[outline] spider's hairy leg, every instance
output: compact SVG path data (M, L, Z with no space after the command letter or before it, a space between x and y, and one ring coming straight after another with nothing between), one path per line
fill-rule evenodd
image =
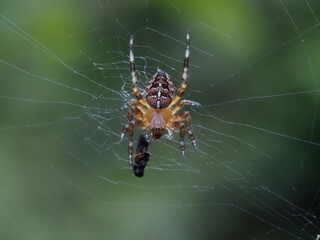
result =
M130 169L132 166L133 144L133 129L134 127L138 127L142 128L143 126L143 120L144 116L143 112L139 109L140 104L136 101L132 101L131 104L133 105L129 111L128 114L128 119L126 124L122 129L121 138L120 136L121 141L123 139L125 134L128 133L129 139L128 147L129 159ZM133 116L137 117L136 118L136 120L133 120Z
M173 131L168 127L166 128L168 132L168 136L167 138L170 142L173 138Z
M187 33L186 38L186 47L184 59L183 64L182 82L180 87L176 95L172 101L169 106L170 107L174 106L181 98L181 97L184 93L187 87L188 79L189 60L190 52L190 38L189 33Z
M183 100L181 101L173 108L171 112L173 116L174 115L185 105L198 106L200 106L200 103L188 100Z
M127 122L123 128L122 131L121 135L120 140L123 140L125 133L127 133L129 128L129 124L133 119L134 114L138 120L143 120L143 113L137 105L139 105L138 103L136 106L132 106L128 113L127 118ZM134 103L138 101L132 101L131 104L136 104Z
M129 138L128 147L129 159L130 169L132 165L133 145L133 129L134 127L138 127L142 128L143 126L143 112L141 112L137 106L132 106L128 113L128 120L124 127L123 127L121 135L121 141L124 137L125 133L128 133ZM133 117L135 114L136 120L133 120Z
M131 169L133 164L132 160L133 152L133 128L136 127L140 127L140 129L143 125L143 121L137 119L129 122L129 127L127 131L128 132L129 140L128 145L129 161L129 165Z
M131 105L133 105L140 110L140 111L143 115L143 117L146 113L146 107L145 109L144 105L142 105L139 101L135 101L135 100L131 102ZM139 119L142 120L144 119Z
M193 132L193 130L191 124L191 117L189 112L187 111L185 111L180 113L175 117L175 121L182 121L184 118L188 130L188 134L191 141L195 149L196 150L197 150L197 146L195 136Z
M185 124L179 121L177 121L173 123L173 127L177 129L180 129L180 139L179 144L180 142L181 157L184 157L186 148L185 143L185 136L186 128Z
M130 37L130 44L129 42L130 48L130 57L129 55L130 66L132 81L133 90L134 94L139 102L145 106L148 106L148 104L143 97L139 90L137 82L137 78L136 74L134 58L133 47L133 43L134 39L132 34Z

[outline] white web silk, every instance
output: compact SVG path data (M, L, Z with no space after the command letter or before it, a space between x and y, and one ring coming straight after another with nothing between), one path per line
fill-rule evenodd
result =
M187 239L194 231L191 225L212 237L215 231L227 239L233 231L242 239L316 239L319 232L320 187L316 175L320 142L319 135L319 95L320 91L318 63L319 16L315 2L305 1L294 4L288 1L281 1L269 7L240 5L233 15L202 12L204 21L195 14L187 22L188 7L173 1L161 3L167 14L176 20L178 28L155 24L160 10L155 3L146 0L140 7L145 15L140 19L133 10L138 6L129 2L124 15L120 13L123 6L115 1L99 1L90 4L96 11L83 11L87 18L80 15L73 20L66 17L82 6L65 4L58 12L67 13L61 25L47 17L46 8L51 9L51 5L43 2L42 9L30 2L30 8L24 2L17 6L6 3L0 15L2 38L0 62L1 71L0 103L2 115L0 122L2 194L0 201L4 230L0 236L37 239L60 237L52 223L65 225L65 219L72 220L68 234L71 239L82 235L89 239L115 235L122 239L139 239L133 233L139 232L150 233L166 228L165 234L174 233L176 238ZM188 88L182 98L187 104L182 109L190 111L199 149L195 151L188 145L185 158L179 158L179 132L168 130L168 137L150 145L150 160L145 170L146 177L141 182L127 169L127 143L119 141L122 126L125 122L128 108L127 103L133 98L132 83L137 83L144 96L147 84L157 70L161 69L169 74L176 89L180 86L181 77L186 78L186 69L182 69L183 54L190 57ZM268 12L269 8L274 10L282 24L277 33L266 31L275 21ZM192 39L191 46L185 51L185 30L190 29ZM159 217L157 227L153 226L149 210ZM189 213L201 219L198 224L188 222ZM132 33L135 37L135 57L128 47L133 43ZM34 18L22 20L20 9ZM130 73L130 61L136 63L136 72ZM134 147L141 132L137 131L134 136ZM135 226L125 231L120 230L119 226ZM305 9L298 15L295 9ZM61 217L60 205L66 217ZM65 22L76 24L74 29ZM30 10L39 8L37 14Z

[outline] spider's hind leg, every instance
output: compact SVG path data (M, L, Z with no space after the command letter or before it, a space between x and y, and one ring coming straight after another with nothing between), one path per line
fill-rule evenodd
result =
M197 145L195 137L191 124L191 117L189 112L188 111L184 111L184 112L179 113L175 118L176 123L178 123L185 119L185 124L187 128L189 137L192 143L195 150L198 150ZM181 137L181 127L180 125L180 139ZM180 142L180 144L182 150L182 145ZM185 126L184 128L184 133L185 131ZM184 140L184 135L183 138ZM185 136L185 133L184 134Z
M140 127L140 129L143 125L143 121L137 119L129 122L126 126L128 125L128 129L127 130L129 138L128 145L128 151L129 155L128 157L129 161L129 165L132 170L133 158L133 128L136 127Z
M143 115L144 113L140 110L139 103L136 102L138 101L133 101L129 104L133 105L129 111L128 112L127 118L127 122L123 128L122 131L120 138L120 140L123 140L125 133L127 133L130 127L130 123L133 119L134 114L135 115L137 119L141 120L143 119Z
M177 121L173 123L173 127L176 129L180 129L180 139L179 141L180 145L181 157L184 157L186 148L185 143L185 136L186 128L185 123L178 121Z
M168 132L167 138L170 142L173 138L173 131L168 127L166 128Z
M143 112L137 107L139 106L132 106L128 113L127 120L128 118L128 120L124 127L123 127L120 139L122 140L124 137L126 133L128 133L129 139L128 145L129 161L130 168L132 168L132 164L133 148L133 128L136 127L142 128L144 124L143 123ZM134 120L133 117L135 115L137 119Z

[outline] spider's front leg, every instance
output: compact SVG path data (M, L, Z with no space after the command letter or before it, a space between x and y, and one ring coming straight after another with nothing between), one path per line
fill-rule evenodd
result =
M186 46L185 55L183 63L183 64L182 83L176 95L172 101L169 106L170 107L174 106L181 98L181 97L184 93L187 87L188 79L189 62L190 50L190 37L188 33L187 32L186 39Z
M129 55L130 66L132 81L133 86L132 84L134 94L136 97L139 103L147 107L148 105L148 104L143 97L139 90L137 82L137 78L136 74L134 58L133 47L133 43L134 39L132 35L130 37L130 44L129 42L130 48L130 57Z

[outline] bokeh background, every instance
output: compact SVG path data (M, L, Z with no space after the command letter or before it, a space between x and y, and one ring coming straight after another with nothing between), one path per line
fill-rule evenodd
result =
M320 5L318 1L248 1L182 1L178 0L90 1L86 0L66 1L4 1L0 5L0 239L262 239L315 239L320 232L319 215L320 204L319 183L319 107ZM190 81L184 98L201 103L201 107L185 107L190 111L199 147L197 153L188 142L186 158L180 158L178 136L171 143L164 139L150 146L151 158L143 178L137 178L128 170L127 155L127 142L118 141L128 108L124 104L133 97L128 61L128 40L131 33L135 36L135 53L140 86L142 91L158 67L172 76L175 86L179 86L186 30L190 32L192 45L191 52ZM141 131L135 130L135 141Z

